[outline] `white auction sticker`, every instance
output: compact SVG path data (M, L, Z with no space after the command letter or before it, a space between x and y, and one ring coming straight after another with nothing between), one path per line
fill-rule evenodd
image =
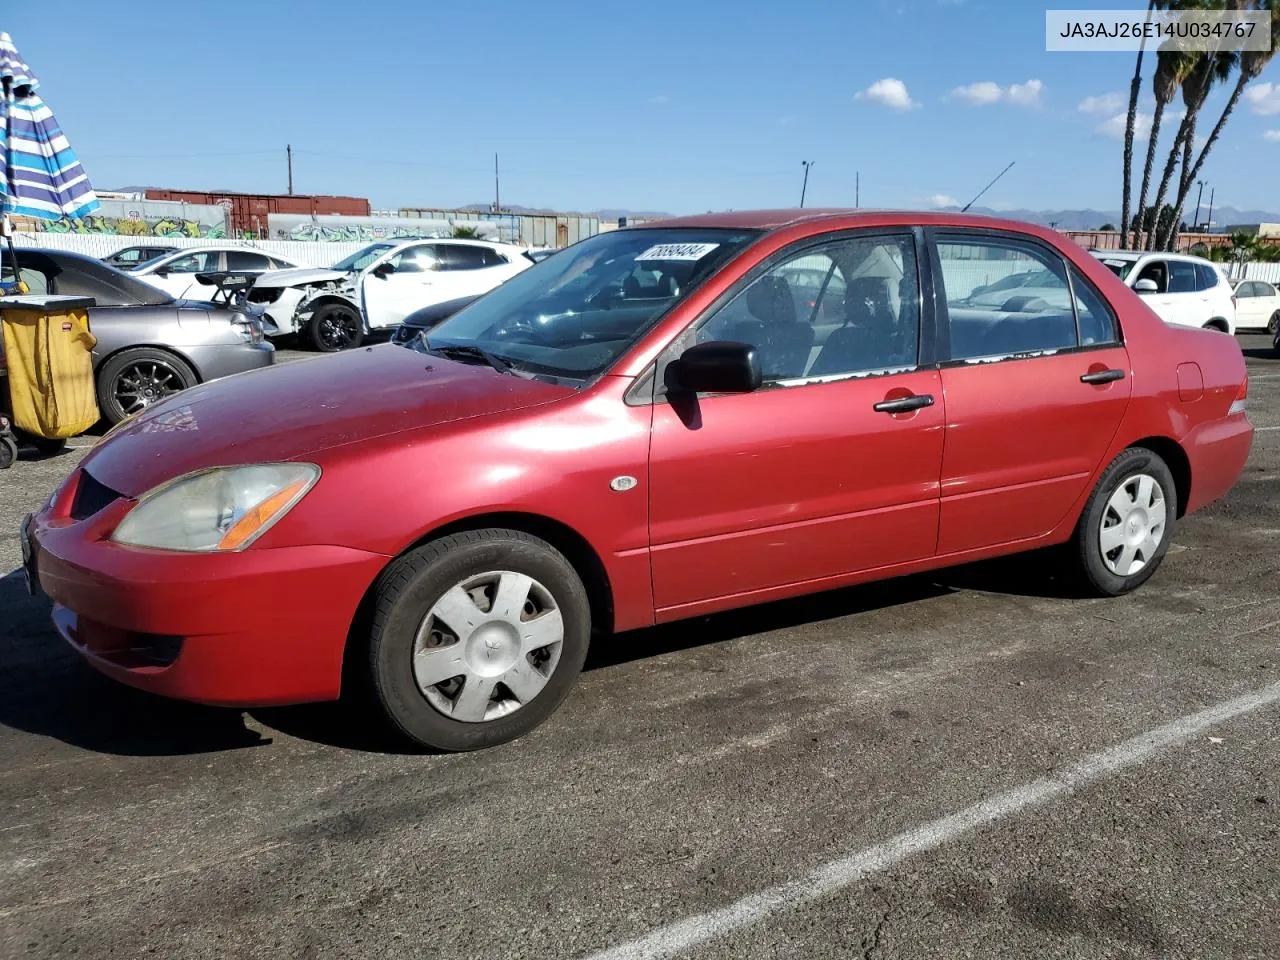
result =
M666 260L697 261L716 249L721 244L715 243L669 243L654 245L635 257L636 261L657 260Z

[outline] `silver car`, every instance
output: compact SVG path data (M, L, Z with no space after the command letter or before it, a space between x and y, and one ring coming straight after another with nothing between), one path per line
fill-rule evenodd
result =
M16 254L21 278L34 294L58 294L94 297L97 305L89 310L90 329L98 341L93 353L98 403L104 420L113 424L174 393L206 381L270 365L276 360L273 345L265 339L261 316L249 309L209 302L175 300L162 291L100 261L74 253L41 249L19 249Z

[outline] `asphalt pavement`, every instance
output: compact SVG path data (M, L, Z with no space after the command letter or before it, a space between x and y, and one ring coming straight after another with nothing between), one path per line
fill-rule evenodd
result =
M166 702L114 684L82 665L47 626L47 604L26 598L19 571L18 521L50 492L84 450L0 472L0 883L0 957L422 957L971 958L1090 957L1277 958L1280 947L1280 361L1258 336L1242 337L1251 373L1250 415L1258 431L1248 469L1231 496L1178 525L1174 548L1152 582L1124 599L1072 598L1040 558L1020 558L876 584L620 636L597 646L576 691L548 723L526 739L478 754L431 756L409 752L338 705L240 712Z

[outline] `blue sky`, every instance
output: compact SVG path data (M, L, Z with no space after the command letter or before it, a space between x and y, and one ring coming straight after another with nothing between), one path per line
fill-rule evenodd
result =
M1132 53L1045 53L1044 4L1018 0L895 0L752 2L721 0L422 2L360 5L347 2L162 3L146 0L111 9L91 0L59 0L56 19L76 24L71 52L44 25L43 3L11 5L4 25L43 83L42 89L97 186L147 185L285 192L285 143L295 147L295 191L369 196L376 206L450 206L493 198L492 153L500 153L504 202L568 209L619 207L677 212L796 204L805 160L813 160L806 205L853 205L855 171L860 171L862 205L926 207L953 197L963 203L1012 159L1017 165L982 201L999 208L1119 207L1120 140L1106 135L1107 120L1125 109L1106 95L1127 93ZM1254 101L1240 106L1202 176L1217 187L1217 204L1280 209L1280 57L1260 78ZM1226 92L1218 92L1205 112L1215 117Z

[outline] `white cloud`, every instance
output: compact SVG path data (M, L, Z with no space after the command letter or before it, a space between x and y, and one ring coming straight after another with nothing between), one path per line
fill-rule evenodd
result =
M956 198L946 194L938 193L928 197L927 201L931 206L939 208L960 206Z
M1272 129L1264 132L1263 139L1271 142L1280 142L1280 129Z
M1245 89L1244 97L1254 113L1262 115L1273 115L1280 114L1280 84L1267 82L1252 84Z
M1024 83L1016 83L1004 88L992 81L982 81L957 87L951 90L944 99L950 101L959 101L975 106L984 106L1002 102L1006 102L1022 106L1034 106L1039 104L1043 85L1039 79L1031 79Z
M1039 104L1043 86L1042 82L1037 79L1031 79L1021 84L1012 84L1006 92L1007 99L1012 103L1023 106L1034 106Z
M1115 92L1109 92L1101 95L1085 97L1078 105L1077 109L1081 112L1089 114L1112 114L1122 109L1125 105L1125 101L1121 93Z
M911 99L906 86L903 82L895 78L883 78L873 83L866 89L857 93L854 99L865 100L881 104L895 110L904 111L918 107L919 103Z
M974 105L986 105L998 102L1002 97L1004 92L998 84L988 81L984 81L954 88L945 99L952 100L959 100Z
M1095 128L1095 134L1102 136L1122 140L1124 139L1127 123L1127 114L1119 113L1107 119ZM1140 111L1135 116L1134 135L1135 141L1146 140L1150 135L1152 124L1152 116Z

